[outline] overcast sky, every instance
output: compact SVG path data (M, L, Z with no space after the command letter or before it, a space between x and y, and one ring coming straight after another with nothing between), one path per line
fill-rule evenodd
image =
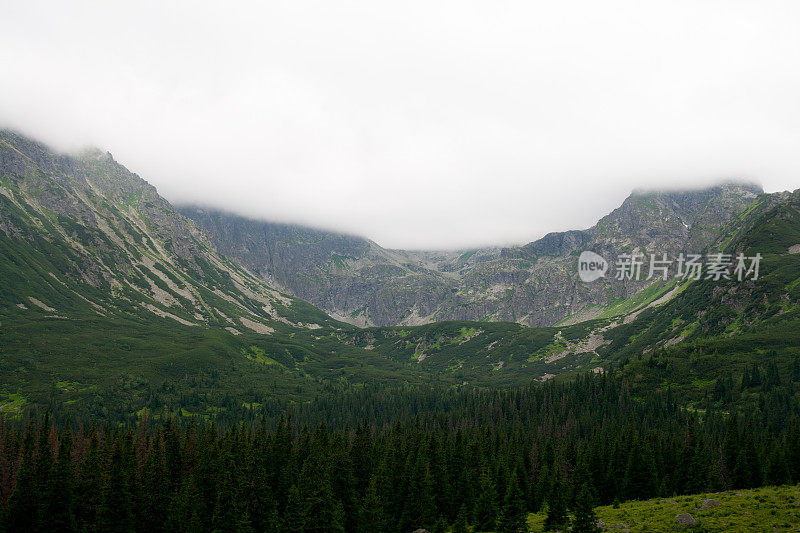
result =
M0 5L0 122L67 151L92 144L112 152L116 159L156 186L169 201L203 203L270 220L298 222L360 234L388 247L446 248L527 242L550 231L589 227L638 187L701 185L728 178L752 179L771 191L800 188L800 1L721 0L493 2L377 1L266 2L255 4L180 2L46 2L5 0Z

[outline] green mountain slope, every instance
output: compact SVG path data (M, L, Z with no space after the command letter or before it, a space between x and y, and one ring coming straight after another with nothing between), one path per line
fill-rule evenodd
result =
M114 161L110 155L91 151L75 157L51 153L46 147L7 131L0 133L0 276L0 309L6 314L67 320L91 317L165 317L177 324L199 327L221 326L234 335L248 330L265 334L286 327L313 327L334 323L325 314L277 292L233 262L219 256L202 234L143 180Z

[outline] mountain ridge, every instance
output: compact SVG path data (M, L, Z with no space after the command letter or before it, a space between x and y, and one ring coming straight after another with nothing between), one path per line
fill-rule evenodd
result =
M533 326L551 325L574 315L597 317L617 299L629 298L650 284L609 282L603 291L577 284L570 255L584 248L615 255L634 245L648 251L676 254L689 248L699 251L711 244L728 221L744 210L762 191L758 185L729 182L704 189L663 192L633 192L620 206L588 229L552 233L519 247L493 247L451 252L388 250L364 238L291 225L256 220L213 209L180 205L179 211L205 229L222 253L242 262L257 275L310 302L340 320L360 326L412 325L445 320L505 320Z

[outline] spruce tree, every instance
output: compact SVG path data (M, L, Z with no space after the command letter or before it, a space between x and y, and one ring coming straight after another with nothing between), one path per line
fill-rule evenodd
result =
M328 469L319 451L314 451L305 462L300 477L300 495L302 499L302 513L305 533L342 533L344 529L344 519L341 501L334 495Z
M490 531L495 529L497 514L498 516L498 498L495 486L488 472L484 471L481 476L481 491L475 504L474 517L474 524L477 530L482 531Z
M202 520L200 514L200 507L199 503L202 499L197 487L193 476L188 476L182 483L174 497L171 503L166 524L166 531L182 531L188 533L199 533L204 531Z
M73 471L71 462L72 440L68 424L61 433L59 440L59 446L58 455L47 494L44 508L45 514L42 521L48 531L59 532L71 532L76 528L73 513Z
M75 491L76 497L74 503L74 514L78 531L86 531L98 529L97 517L103 497L102 477L104 468L98 437L96 430L91 429L89 433L89 446L83 461L79 468L75 484Z
M171 484L166 465L164 450L161 440L157 435L148 452L141 478L138 484L139 497L137 498L140 507L137 511L139 515L138 524L149 533L157 533L164 530L170 503L170 495L169 488ZM176 492L180 491L181 487L176 487Z
M564 490L559 477L556 475L551 485L550 492L547 499L547 514L545 520L544 527L546 531L565 529L568 523L567 511Z
M520 487L516 471L508 485L497 526L498 533L517 533L527 531L526 520L526 507L524 495Z
M241 500L239 492L240 484L239 467L230 449L225 449L219 463L219 471L220 477L218 482L217 499L215 503L212 520L212 527L214 532L247 532L252 530L248 514ZM227 443L226 447L231 445Z
M595 495L588 483L583 483L576 497L574 507L574 520L572 526L572 533L597 533L600 531L596 524L597 520L594 510L595 500Z
M385 513L382 500L381 500L378 487L380 482L375 474L370 481L361 506L358 531L384 531L388 529L388 518Z
M133 520L132 497L130 486L131 480L127 465L122 439L118 437L113 445L109 476L103 492L103 502L98 514L98 519L102 531L127 533L133 530Z
M453 527L453 533L468 533L468 514L467 509L465 504L462 504Z
M39 495L37 488L37 480L35 476L33 423L29 422L24 438L22 448L22 456L16 484L10 498L5 520L7 531L34 531L37 522Z
M443 515L440 515L434 524L433 529L432 527L431 533L447 533L448 529L446 520Z
M635 439L629 451L623 483L624 497L627 499L645 499L651 497L656 491L656 472L652 454L647 443L637 439Z
M303 514L303 508L298 486L293 484L288 491L288 497L283 518L281 531L287 533L303 533L305 528L305 518Z
M45 531L49 529L48 502L48 496L51 491L51 480L53 472L53 452L50 441L50 436L51 428L49 418L49 412L45 416L44 422L40 429L37 447L34 473L36 480L36 488L38 503L37 529L40 531Z

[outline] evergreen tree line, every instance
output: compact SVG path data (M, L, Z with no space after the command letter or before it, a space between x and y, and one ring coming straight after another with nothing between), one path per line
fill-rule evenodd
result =
M84 426L37 416L0 423L0 522L5 531L259 531L304 532L351 531L466 531L468 523L478 531L523 532L526 513L547 509L549 528L560 528L573 516L573 531L592 530L592 506L617 501L800 481L800 412L796 396L774 393L763 401L769 408L768 417L759 408L738 414L711 411L701 414L681 408L669 392L655 392L645 398L633 398L621 376L586 376L571 383L549 384L499 392L464 391L452 394L412 416L393 416L389 396L377 402L388 418L333 428L324 421L303 420L297 412L274 423L266 418L223 427L212 423L143 420L135 426ZM340 407L320 401L332 411L318 416L336 418ZM403 413L405 396L398 392L396 412Z

